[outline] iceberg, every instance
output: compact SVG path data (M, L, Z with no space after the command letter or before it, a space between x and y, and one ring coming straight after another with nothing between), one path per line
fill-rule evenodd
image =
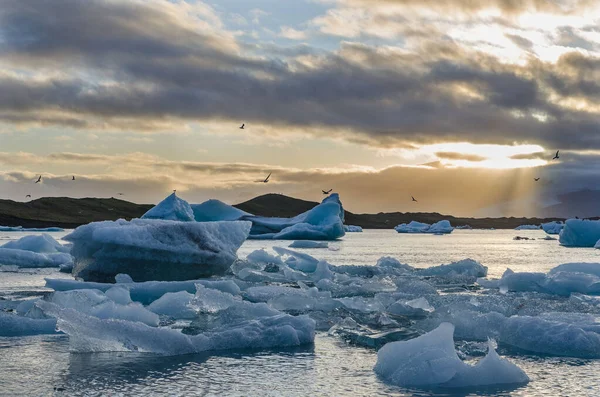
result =
M344 231L347 232L363 232L363 228L359 226L351 225L344 225Z
M572 247L594 247L600 238L600 221L596 221L575 219L570 219L566 221L563 229L560 233L559 241L562 245Z
M46 278L46 287L58 291L66 291L88 289L98 290L104 292L108 291L116 285L123 287L129 291L130 299L137 302L147 305L155 301L168 293L172 293L184 291L191 293L195 293L197 289L197 285L201 285L207 288L214 289L236 295L240 295L240 289L233 280L200 280L178 281L149 281L136 283L132 281L122 282L118 281L123 277L117 277L117 284L109 283L87 282L64 279L52 279Z
M332 194L321 203L310 210L295 217L291 218L273 218L250 215L244 216L239 219L247 220L252 222L249 238L254 239L310 240L334 240L344 236L345 232L343 227L344 215L344 210L338 194Z
M174 192L158 204L145 213L141 218L144 219L156 219L176 221L189 222L195 220L193 211L189 204L184 200L177 197L175 192Z
M237 257L236 252L247 237L251 224L247 222L212 222L208 223L188 222L148 219L136 219L129 221L121 220L96 222L79 227L62 239L74 243L71 251L75 264L73 275L89 281L111 282L118 273L125 273L137 281L157 280L162 281L186 280L224 274Z
M72 258L69 254L63 253L51 253L45 254L33 252L26 250L0 247L0 265L13 266L21 268L34 268L57 267L72 263Z
M540 226L538 225L521 225L517 227L513 230L539 230L540 228Z
M46 319L37 319L11 314L0 312L0 337L5 337L24 336L46 334L52 334L56 333L56 319L52 318Z
M167 355L173 355L230 349L249 349L297 346L314 342L315 322L306 316L290 316L274 309L263 303L252 303L243 301L229 294L215 290L207 289L200 285L191 303L198 313L198 317L185 331L164 327L153 327L142 322L111 318L101 318L81 312L74 308L66 308L51 302L40 301L36 304L44 313L57 319L57 328L68 335L72 351L79 352L128 351L146 352Z
M62 245L51 236L48 234L43 234L41 235L31 235L23 237L21 239L10 241L3 245L2 248L18 249L38 253L68 253L71 247Z
M37 228L25 228L21 226L0 226L0 232L63 232L64 230L65 229L59 227Z
M245 216L249 216L253 215L215 199L211 199L200 204L192 204L191 208L193 212L194 218L197 222L228 221L240 220L241 217Z
M498 356L492 343L488 344L488 354L474 366L469 365L460 360L456 352L453 340L454 326L449 323L442 323L439 327L428 333L407 341L391 342L382 347L377 354L377 363L374 368L375 372L387 381L397 386L416 387L467 388L506 385L522 385L529 381L528 376L516 365Z
M548 234L560 234L565 225L563 222L557 221L552 221L554 222L543 223L541 226L544 231Z
M449 221L443 220L438 222L431 225L426 223L416 222L418 221L412 221L408 224L405 223L397 226L394 229L399 233L420 233L443 234L447 234L451 233L454 229L451 225Z
M536 292L545 293L553 295L568 296L574 293L580 293L590 295L600 295L600 264L582 264L565 264L554 268L547 274L543 273L523 272L515 273L511 269L507 269L499 281L499 287L501 291L520 292Z
M291 248L300 248L309 249L324 248L328 248L329 246L327 242L319 242L307 240L298 240L300 241L295 241L291 244L288 246Z

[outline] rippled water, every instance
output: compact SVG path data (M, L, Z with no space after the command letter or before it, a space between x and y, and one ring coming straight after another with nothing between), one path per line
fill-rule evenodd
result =
M299 348L271 351L239 351L223 353L166 357L134 353L70 354L67 336L42 336L0 339L0 395L66 395L70 396L117 395L292 396L376 396L380 395L411 396L489 395L510 396L600 396L600 360L588 360L537 356L499 349L499 353L506 356L522 368L532 380L528 385L509 391L494 390L455 394L442 390L408 390L386 385L373 373L376 351L346 344L343 340L319 332L313 345ZM592 249L570 249L559 246L558 242L540 240L545 234L540 231L459 231L447 236L400 235L388 229L347 235L342 241L331 243L331 249L300 250L335 264L374 264L380 256L393 256L413 266L425 267L470 257L489 267L490 277L499 277L508 266L517 271L546 271L559 264L570 262L600 262L599 251ZM0 273L0 295L13 297L35 295L43 291L43 277L70 277L52 270ZM238 252L242 257L257 248L289 245L290 241L247 241ZM0 244L10 238L23 237L23 233L0 233ZM513 241L515 235L526 236L537 240Z

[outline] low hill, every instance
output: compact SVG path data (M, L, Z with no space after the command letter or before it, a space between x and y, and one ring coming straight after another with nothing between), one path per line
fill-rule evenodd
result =
M26 202L17 202L10 200L0 200L0 225L7 226L40 227L49 227L54 226L66 228L71 228L94 221L115 220L120 218L129 219L142 216L153 205L141 205L122 200L112 198L108 199L100 198L83 198L79 199L63 197L46 197Z
M80 199L61 197L46 197L23 203L10 200L0 200L0 225L7 226L40 227L56 226L66 228L73 228L93 221L114 220L121 218L128 219L140 217L153 206L133 203L113 198L84 198ZM345 211L346 224L375 229L390 229L399 224L414 221L432 223L445 219L449 220L453 226L469 225L476 228L512 229L523 224L538 224L558 218L458 218L437 213L400 213L356 214ZM236 205L241 210L258 215L272 217L292 217L312 208L319 203L294 198L278 194L267 194Z

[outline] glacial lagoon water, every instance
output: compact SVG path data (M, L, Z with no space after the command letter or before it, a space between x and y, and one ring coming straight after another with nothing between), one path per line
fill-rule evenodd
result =
M505 396L600 396L600 360L550 357L509 350L501 345L498 351L524 370L532 381L527 385L509 390L484 390L455 392L444 390L411 390L388 385L372 372L377 358L375 350L352 345L341 339L319 331L313 345L290 349L235 351L167 357L136 353L111 353L79 354L69 353L68 337L63 335L0 338L0 395L13 396L143 395L258 396L376 396L380 395L409 396L494 395ZM559 264L571 262L600 262L600 250L562 247L555 241L545 241L543 231L485 230L459 230L444 236L399 234L392 230L367 230L363 233L349 233L340 241L330 243L330 249L298 249L335 265L354 264L374 264L380 256L391 256L415 267L427 267L471 257L489 268L488 278L500 277L508 266L515 271L536 271L545 272ZM0 272L0 298L16 299L45 293L44 277L67 278L71 276L49 269ZM239 251L239 256L243 257L256 249L290 245L291 241L246 241ZM26 233L0 233L0 243L22 237ZM533 240L513 241L516 235L528 237ZM476 356L466 358L473 363L480 358ZM66 233L51 233L57 239Z

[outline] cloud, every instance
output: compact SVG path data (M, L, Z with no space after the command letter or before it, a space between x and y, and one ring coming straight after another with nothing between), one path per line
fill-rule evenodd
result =
M464 160L472 162L478 162L486 160L486 157L472 154L468 154L452 152L436 152L435 154L438 158L452 160Z
M281 37L292 40L303 40L307 38L307 33L303 31L298 30L288 26L283 26L285 27L281 27L279 35Z
M231 32L225 31L216 13L202 2L193 8L185 3L91 0L58 0L52 3L34 0L35 7L18 0L6 0L0 10L1 49L0 63L13 71L0 73L0 118L6 123L29 126L65 126L77 129L144 131L174 131L191 122L242 120L282 131L305 129L311 133L385 148L443 141L468 141L482 143L531 143L564 148L600 148L597 70L598 57L573 51L561 57L556 64L531 58L522 64L507 63L497 57L465 47L445 37L419 42L410 48L343 42L338 50L325 52L304 46L281 52L276 57L247 54ZM496 3L504 9L519 9L519 2ZM477 8L483 2L463 2ZM542 1L527 4L542 8Z

